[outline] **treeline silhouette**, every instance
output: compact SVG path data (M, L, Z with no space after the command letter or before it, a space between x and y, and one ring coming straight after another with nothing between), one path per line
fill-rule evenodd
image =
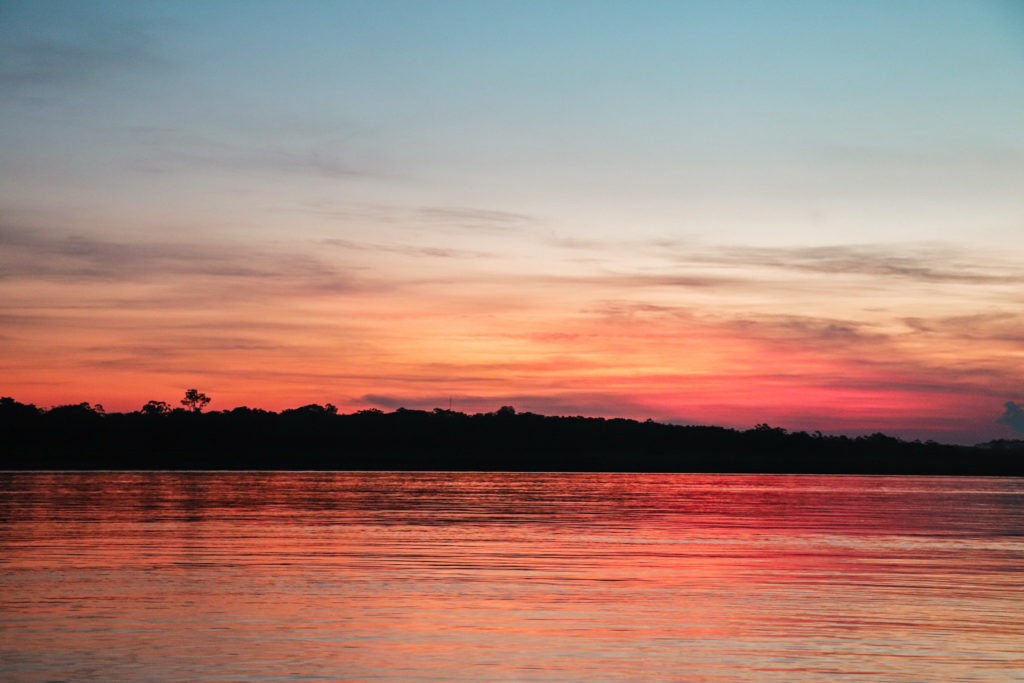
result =
M153 401L135 413L108 413L88 403L43 409L8 398L0 398L0 469L251 469L574 471L936 474L1024 476L1024 441L996 441L972 447L902 440L881 434L853 437L792 432L763 425L744 431L712 426L686 426L622 419L547 416L517 412L508 405L494 412L471 415L448 410L366 410L340 415L333 406L312 404L278 413L243 407L225 411L202 412L204 395L191 395L188 410Z

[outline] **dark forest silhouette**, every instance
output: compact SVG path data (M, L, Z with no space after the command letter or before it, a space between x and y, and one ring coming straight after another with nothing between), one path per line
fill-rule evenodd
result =
M179 409L161 401L151 401L134 413L105 413L101 406L86 403L42 409L7 398L0 399L0 469L270 469L746 472L1024 475L1024 441L1002 440L971 447L902 440L881 434L853 438L788 431L763 424L746 431L710 426L686 426L622 419L547 416L517 412L507 405L494 412L471 415L444 409L429 411L401 409L386 413L375 408L341 415L333 405L310 404L278 413L250 408L202 412L210 398L191 389Z

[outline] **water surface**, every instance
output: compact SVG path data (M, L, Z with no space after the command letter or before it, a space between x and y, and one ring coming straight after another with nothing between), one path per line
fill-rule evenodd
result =
M785 681L1024 681L1024 479L818 476L443 473L157 473L0 473L0 679L12 681L353 680L414 681Z

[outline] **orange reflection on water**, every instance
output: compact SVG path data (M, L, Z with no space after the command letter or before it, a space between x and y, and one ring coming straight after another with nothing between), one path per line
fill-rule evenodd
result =
M1024 480L1000 479L673 475L583 475L443 473L0 474L0 610L4 614L0 674L6 681L47 678L183 680L311 677L324 680L650 680L724 681L929 680L1008 680L1024 675L1020 564L1024 558Z

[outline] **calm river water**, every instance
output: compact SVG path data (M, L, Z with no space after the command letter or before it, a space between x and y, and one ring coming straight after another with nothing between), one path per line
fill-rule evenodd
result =
M1024 479L813 476L419 473L0 473L0 679L7 681L223 681L242 680L807 682L812 681L1024 681Z

